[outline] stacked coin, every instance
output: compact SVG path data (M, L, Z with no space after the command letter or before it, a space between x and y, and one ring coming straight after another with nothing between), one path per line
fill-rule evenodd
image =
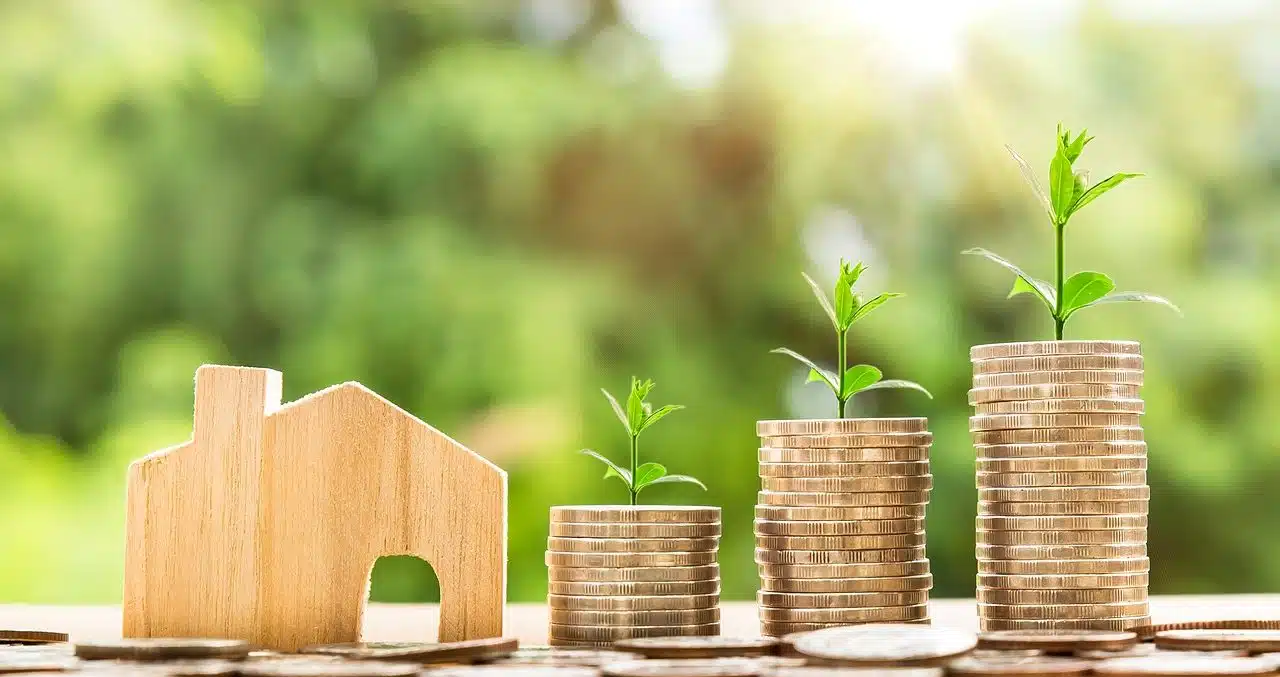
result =
M550 643L556 646L606 646L617 640L641 637L718 635L720 630L718 545L722 527L720 507L697 506L552 506L546 563L549 571Z
M976 410L969 424L977 452L978 515L977 520L977 597L982 630L1067 629L1121 630L1150 623L1147 596L1149 561L1146 549L1149 489L1146 483L1147 453L1141 426L1143 361L1138 343L1122 341L1049 341L976 346L970 350L974 374L969 400Z
M758 596L762 634L771 636L853 623L928 621L927 598L933 582L925 552L924 516L932 485L928 456L932 437L925 418L852 419L759 421L759 470L762 487L755 510L756 559L762 584Z

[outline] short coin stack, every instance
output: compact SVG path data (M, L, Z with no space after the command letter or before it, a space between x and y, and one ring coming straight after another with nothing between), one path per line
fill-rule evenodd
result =
M1067 629L1121 630L1149 623L1147 592L1150 562L1146 550L1149 488L1146 482L1147 454L1139 419L1145 408L1139 393L1143 375L1143 360L1138 343L1118 341L1048 341L977 346L971 349L974 377L969 399L976 411L969 424L977 452L978 515L977 520L977 597L982 630Z
M932 485L928 456L932 437L925 418L885 418L879 419L787 420L758 422L761 490L755 511L756 559L762 583L758 598L762 635L774 636L838 625L878 622L927 622L927 599L933 581L925 551L924 516Z
M720 507L697 506L552 506L546 562L549 576L550 644L557 646L606 646L617 640L642 637L718 635L720 630L718 545L722 527Z

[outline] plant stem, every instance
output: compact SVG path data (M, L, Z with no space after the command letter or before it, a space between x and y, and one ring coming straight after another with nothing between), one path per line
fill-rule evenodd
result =
M1055 331L1055 340L1063 340L1065 320L1061 313L1063 301L1065 280L1064 271L1064 240L1065 222L1055 227L1056 243L1056 307L1054 311Z
M837 419L846 417L846 406L847 398L843 397L845 389L845 385L847 365L847 330L837 331L838 343L838 360L837 364L838 368L838 379L839 392L837 393L838 407Z
M630 499L630 505L638 505L638 492L635 488L636 475L638 463L638 435L630 435L630 462L631 482L629 487Z

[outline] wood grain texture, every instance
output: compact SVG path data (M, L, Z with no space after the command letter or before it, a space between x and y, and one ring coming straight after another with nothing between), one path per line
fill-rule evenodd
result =
M358 641L373 562L383 555L414 555L431 563L441 586L440 641L502 635L506 576L506 473L358 383L344 383L281 406L281 374L265 369L204 366L196 374L196 409L192 441L145 456L130 466L127 493L124 636L236 636L276 650L294 650L308 644Z

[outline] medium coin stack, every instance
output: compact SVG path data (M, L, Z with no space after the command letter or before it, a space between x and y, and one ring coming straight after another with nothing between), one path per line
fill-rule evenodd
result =
M759 470L762 487L755 510L756 560L762 584L758 597L762 635L775 636L839 625L879 622L928 622L927 600L933 581L925 551L924 515L932 485L928 456L932 438L925 418L852 419L759 421Z
M718 546L722 528L720 508L701 506L552 506L546 562L549 576L550 644L554 646L607 646L618 640L645 637L718 635L720 630Z
M1140 394L1144 365L1139 343L1123 341L1046 341L976 346L970 350L974 375L969 400L976 410L969 423L977 453L977 596L981 630L1077 629L1122 630L1150 623L1147 593L1150 563L1146 545L1150 489L1146 483L1147 451L1139 419L1145 409Z

